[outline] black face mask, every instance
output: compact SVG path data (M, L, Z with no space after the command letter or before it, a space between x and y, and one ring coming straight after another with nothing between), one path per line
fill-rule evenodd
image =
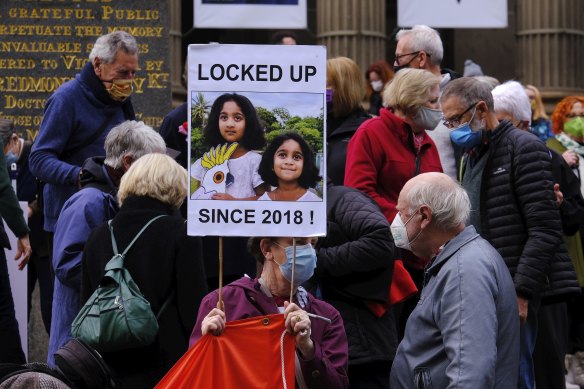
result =
M401 70L409 67L410 63L418 56L416 55L417 56L413 56L413 58L408 62L402 65L393 65L393 69L394 73L396 73Z
M393 68L394 74L403 69L409 67L409 62L408 64L400 65L394 65Z

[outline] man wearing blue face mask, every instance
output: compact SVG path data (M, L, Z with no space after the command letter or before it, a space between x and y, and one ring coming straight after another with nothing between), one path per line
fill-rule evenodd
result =
M547 286L550 267L556 249L562 240L562 227L553 187L551 157L545 145L534 136L518 129L508 120L498 121L495 113L491 88L485 83L473 78L460 78L449 83L440 97L445 125L452 130L450 134L452 141L466 150L459 173L459 179L469 195L472 209L468 224L472 224L480 234L494 246L504 259L514 281L521 324L520 339L521 351L520 355L519 388L534 388L533 353L537 331L537 313L541 299L541 294Z

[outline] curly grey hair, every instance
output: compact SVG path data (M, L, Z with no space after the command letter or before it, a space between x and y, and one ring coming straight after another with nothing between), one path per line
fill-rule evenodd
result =
M166 153L166 148L165 143L162 137L152 128L146 125L141 121L128 120L113 128L107 136L105 142L106 157L103 163L113 168L119 168L123 167L123 156L131 156L134 161L147 154L154 153Z
M134 37L130 34L124 31L119 30L99 37L96 41L89 55L89 59L93 64L94 58L100 58L103 62L108 64L114 62L115 56L119 49L125 53L131 55L138 55L138 46Z

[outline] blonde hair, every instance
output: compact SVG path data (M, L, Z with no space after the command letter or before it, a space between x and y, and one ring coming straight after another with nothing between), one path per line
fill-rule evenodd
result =
M341 118L346 116L360 106L366 95L366 87L364 78L358 65L351 59L347 57L337 57L327 60L326 68L327 74L327 86L333 90L333 98L332 113L334 118Z
M144 196L156 199L160 201L176 208L180 207L187 195L187 181L188 175L186 170L173 159L165 154L155 153L143 156L133 163L125 174L123 175L118 192L118 200L121 207L126 198L133 196Z
M420 69L407 68L399 71L384 90L383 95L384 106L398 109L408 116L414 116L418 111L420 107L428 101L428 97L432 88L439 84L440 78L428 71Z
M523 87L533 92L535 97L534 102L535 100L535 105L534 110L532 115L534 120L542 118L544 119L548 119L548 114L547 116L541 95L541 94L537 87L528 84Z

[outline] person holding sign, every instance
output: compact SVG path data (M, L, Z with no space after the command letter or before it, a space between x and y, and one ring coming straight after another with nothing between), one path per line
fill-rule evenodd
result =
M191 199L207 199L222 200L245 199L256 199L267 190L258 172L258 168L261 158L259 154L253 151L264 147L265 143L264 133L255 108L248 98L234 93L227 93L218 97L212 105L207 124L204 129L204 139L206 144L211 147L210 151L196 161L191 168L191 175L199 184L198 189L191 195ZM227 144L231 147L221 147Z
M295 336L296 354L296 387L317 388L348 388L347 366L348 362L348 347L342 319L337 310L327 303L317 299L300 286L312 276L316 265L316 255L311 243L314 238L295 238L298 244L295 248L296 262L293 267L294 246L292 237L255 237L249 240L249 249L263 269L259 278L255 279L244 277L224 287L222 293L224 310L218 309L219 291L214 291L205 297L200 306L196 324L191 335L190 342L191 347L203 336L209 334L220 336L225 328L226 322L247 318L280 313L284 313L286 329ZM290 303L290 292L294 295Z
M318 170L315 164L314 154L307 142L298 133L290 132L278 136L270 143L263 154L259 168L259 173L262 179L270 185L277 187L273 191L264 193L258 200L287 201L321 201L323 200L308 188L314 187L319 179Z

